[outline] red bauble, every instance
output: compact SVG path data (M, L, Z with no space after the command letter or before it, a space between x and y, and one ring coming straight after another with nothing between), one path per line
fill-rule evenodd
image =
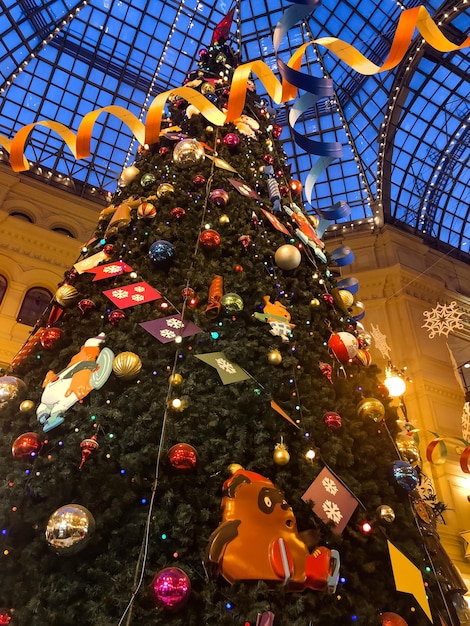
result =
M0 608L0 626L6 626L10 624L12 617L10 613L7 609L3 608Z
M342 419L340 415L335 412L331 411L324 414L323 418L325 423L330 429L335 430L341 428L342 424Z
M202 246L207 249L215 249L220 246L221 242L221 238L220 234L216 231L212 229L206 229L200 234L199 241Z
M242 272L243 270L243 266L241 265L236 265L234 268L235 271L238 272Z
M152 582L151 587L156 604L161 608L169 612L175 612L181 609L188 601L191 591L191 586L190 579L184 571L176 567L166 567L156 574Z
M103 253L104 252L106 256L111 256L114 250L114 245L112 244L106 244L103 249Z
M238 240L246 250L251 243L251 236L249 235L241 235Z
M297 180L292 179L289 184L290 189L293 195L300 195L302 192L303 187L301 182Z
M263 160L266 164L271 165L275 164L274 163L274 156L270 154L266 154L265 156L264 154Z
M398 614L389 612L381 613L381 626L407 626L407 622L400 616Z
M377 387L379 393L381 397L386 398L389 396L389 391L387 387L383 384L379 384Z
M205 185L206 181L205 177L203 175L199 174L193 178L193 184L199 187Z
M357 340L355 336L346 332L339 332L331 335L328 344L329 350L338 361L343 362L348 362L356 356L358 348Z
M174 207L170 212L170 216L172 219L179 220L183 218L186 214L186 210L184 208L180 207Z
M194 447L186 443L179 443L171 447L168 453L168 458L173 468L181 472L186 472L195 469L197 464L198 459L197 452Z
M164 156L169 153L169 148L164 146L162 147L160 147L158 152L160 156Z
M96 307L95 303L91 300L86 298L81 300L78 303L78 307L83 315L85 315L95 309Z
M274 138L278 139L281 135L282 131L282 126L278 125L274 125L273 130L273 134Z
M91 438L85 439L80 443L81 453L81 462L78 469L82 469L83 465L94 451L99 448L99 444L98 444L96 435L93 435Z
M109 313L108 318L109 322L114 326L118 325L120 321L126 317L124 312L123 311L119 309L115 309Z
M194 289L187 287L188 288L184 288L181 292L181 295L184 300L194 298L196 294L195 293Z
M14 458L24 460L36 456L40 451L44 443L42 436L32 432L26 432L19 436L12 444L12 454Z
M286 197L290 194L289 187L288 187L285 185L281 185L279 188L281 196L282 197Z
M46 328L41 337L41 345L46 349L50 349L54 347L57 342L58 342L62 335L62 330L56 327L49 327L51 328Z
M222 142L230 148L234 148L238 147L240 141L239 136L235 133L227 133L224 137Z

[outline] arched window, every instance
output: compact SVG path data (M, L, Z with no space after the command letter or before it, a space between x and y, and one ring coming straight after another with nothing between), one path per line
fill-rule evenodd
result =
M55 227L51 229L51 230L59 234L65 235L67 237L71 238L75 238L74 234L69 230L63 227Z
M10 213L10 216L14 217L21 220L26 221L30 223L33 223L33 219L28 215L27 214L22 212L15 211Z
M0 275L0 303L1 303L4 297L7 287L7 279L2 275Z
M46 288L36 287L28 290L26 293L17 318L17 321L25 325L34 326L51 301L53 295Z

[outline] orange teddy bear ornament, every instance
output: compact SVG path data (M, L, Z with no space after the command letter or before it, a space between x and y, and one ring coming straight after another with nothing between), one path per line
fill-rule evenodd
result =
M262 580L270 584L282 584L290 591L302 592L307 588L322 591L335 592L339 576L340 559L338 551L319 546L311 554L299 534L294 513L282 494L270 480L254 472L238 468L224 484L221 507L222 511L222 521L210 537L207 552L206 563L210 573L223 576L228 582L256 580Z

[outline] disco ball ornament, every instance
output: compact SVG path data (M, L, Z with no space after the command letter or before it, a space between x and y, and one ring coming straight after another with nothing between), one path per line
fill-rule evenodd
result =
M7 626L11 623L12 617L12 616L8 609L4 608L0 608L0 626Z
M369 352L366 350L359 348L357 351L355 358L356 362L360 365L366 368L370 366L372 362L372 358Z
M94 533L95 527L95 520L89 510L82 506L77 504L68 504L57 509L51 516L48 521L45 533L46 540L50 547L60 556L72 556L83 550L90 541Z
M17 459L22 460L28 460L38 455L44 443L42 436L34 432L26 432L16 438L12 445L12 456Z
M77 305L83 316L84 315L85 315L92 311L96 309L96 306L94 302L90 299L84 298L79 301Z
M78 296L78 292L76 288L71 285L66 284L59 287L55 294L54 299L60 306L67 307L73 304L76 300Z
M137 217L140 219L154 219L157 213L156 208L152 203L148 202L142 202L137 208Z
M191 586L190 579L184 571L176 567L168 567L159 571L153 579L151 586L153 596L157 606L169 612L176 612L185 606L189 598L191 591Z
M234 314L238 313L242 311L244 307L244 303L242 298L238 294L234 293L225 293L220 300L220 302L226 313L230 314Z
M380 519L388 523L392 523L395 519L395 514L394 510L390 506L386 504L383 504L378 507L376 511L379 518Z
M21 379L14 376L0 376L0 408L3 408L8 402L16 397L21 390L26 389L26 385Z
M171 447L168 453L168 458L172 467L180 472L188 472L195 469L198 461L198 457L196 449L188 443L178 443Z
M291 270L295 269L300 265L301 259L301 254L298 248L290 244L286 244L279 247L276 251L274 259L276 264L280 269L287 270Z
M158 198L160 198L164 196L174 192L174 186L170 183L161 183L157 188L157 189L156 193Z
M116 377L124 381L131 380L137 377L142 368L142 363L140 357L136 354L129 351L119 353L115 358L114 357L112 368Z
M174 207L170 212L170 218L174 220L181 220L186 215L186 211L184 208L180 207Z
M50 349L55 346L62 336L62 329L54 327L50 327L45 329L41 337L40 341L42 346L46 349Z
M405 461L395 461L392 466L392 475L397 485L407 493L411 493L419 484L419 477L415 468L409 463Z
M199 241L202 247L208 250L212 250L218 248L221 243L221 238L220 234L216 231L212 229L206 229L200 234Z
M371 419L376 422L380 422L384 419L385 415L385 408L381 401L377 399L372 397L368 397L361 400L358 404L356 408L357 413L360 418L365 419Z
M151 244L149 251L149 256L152 261L157 264L162 264L167 263L173 258L174 254L174 249L173 245L169 242L164 240L160 240Z
M211 193L209 197L212 202L218 207L222 207L226 206L229 200L229 194L223 189L214 189Z
M401 457L405 461L409 463L414 467L420 464L421 459L419 447L415 440L411 435L407 434L399 434L396 439L396 444Z
M342 420L341 416L337 413L333 411L329 411L324 414L323 418L324 422L329 428L333 430L337 430L341 428L342 424Z
M223 143L227 146L232 149L236 148L239 146L240 140L239 136L235 133L227 133L224 137L223 139Z
M154 184L156 180L155 174L151 173L147 173L141 177L140 182L141 186L145 188L150 186Z
M358 345L356 337L350 333L344 332L338 332L331 335L328 341L328 347L331 354L340 362L348 362L356 356L358 348Z
M121 310L119 309L113 309L108 315L108 320L113 326L117 326L118 325L120 321L126 317L125 313Z
M177 143L173 151L173 162L181 167L190 167L199 163L205 158L205 151L203 145L195 139L191 138L187 138Z
M282 360L282 356L281 352L277 349L272 349L268 354L268 358L267 356L269 363L270 363L277 366L281 364Z
M408 626L407 622L400 616L398 614L390 612L386 612L381 614L381 626Z

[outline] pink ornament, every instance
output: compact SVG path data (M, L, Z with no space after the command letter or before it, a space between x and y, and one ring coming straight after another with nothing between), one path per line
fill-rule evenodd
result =
M5 608L0 608L0 626L7 626L10 624L12 617L9 611Z
M224 136L223 141L223 143L230 148L234 148L238 147L240 141L239 136L235 133L228 133Z
M324 376L328 379L331 384L332 382L332 373L333 369L331 365L329 363L323 362L319 362L319 366L320 370Z
M95 303L91 300L86 298L81 300L78 303L78 307L83 315L85 315L95 309L96 307Z
M324 301L328 306L333 307L334 305L334 298L331 294L327 293L326 293L322 295L323 302Z
M330 429L335 430L341 428L342 423L342 419L340 415L335 412L331 411L324 414L323 418L325 423Z
M109 321L113 326L117 326L121 320L125 318L125 314L122 310L118 309L115 309L109 313L108 318Z
M184 571L176 567L168 567L163 569L155 575L151 585L155 601L159 607L164 609L169 612L176 612L182 608L188 601L191 591L191 586L190 579Z
M250 244L251 243L251 239L250 235L241 235L238 240L246 250Z
M169 153L169 148L164 146L160 148L159 149L159 154L160 156L164 156Z
M223 189L214 189L210 195L210 199L216 206L221 207L226 206L228 202L229 198L229 194Z
M332 355L340 362L347 362L351 360L356 356L358 349L358 345L357 338L352 334L345 332L339 332L331 335L328 344L329 349Z
M274 163L274 159L273 155L269 154L265 154L267 155L264 155L263 160L266 164L271 165L275 164Z

